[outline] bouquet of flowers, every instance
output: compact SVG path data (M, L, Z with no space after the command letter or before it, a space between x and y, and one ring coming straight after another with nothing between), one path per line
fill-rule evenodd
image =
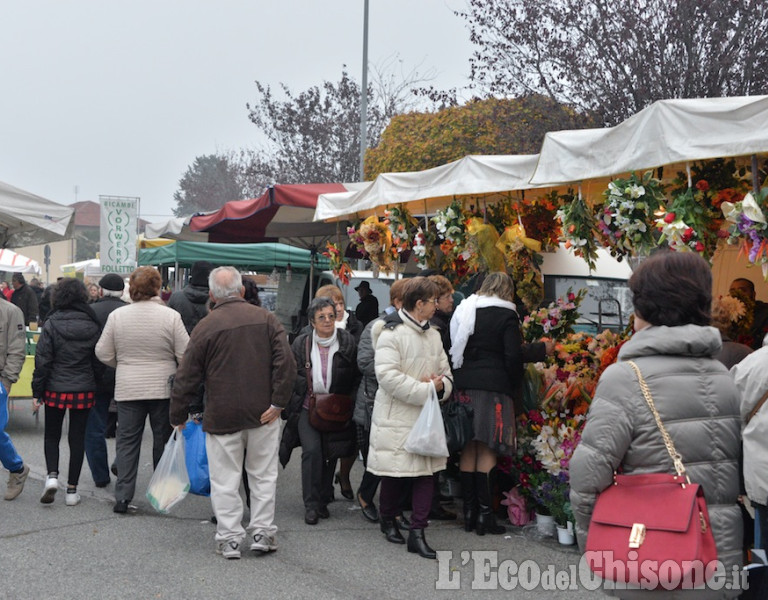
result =
M544 251L553 252L558 248L559 240L562 235L562 230L557 218L558 208L561 203L561 198L555 190L549 194L535 199L524 198L518 201L512 202L511 207L518 215L526 231L535 233L536 239L540 241Z
M352 270L349 264L345 259L339 248L336 244L327 241L326 249L322 254L330 259L330 267L336 277L338 277L344 285L349 285L350 277L352 273Z
M413 252L416 258L416 264L419 269L423 270L433 268L436 263L434 251L434 235L428 230L424 230L419 226L413 240Z
M768 188L763 188L758 194L749 193L744 196L743 200L735 202L724 201L721 206L724 217L731 224L729 230L729 243L737 243L741 242L743 251L751 263L762 265L763 275L768 278L768 224L766 223L765 210L768 198Z
M379 220L376 216L370 216L361 223L357 229L350 227L347 231L352 243L356 245L359 249L365 252L371 261L386 271L391 271L392 265L392 233L387 225Z
M610 249L612 255L620 259L629 256L647 256L657 244L654 234L655 230L655 220L654 213L663 205L664 199L663 189L660 181L652 177L652 172L648 171L641 178L634 173L627 179L617 179L610 183L603 195L604 201L597 218L597 225L604 245Z
M573 327L579 317L578 308L588 290L584 288L575 294L569 289L566 298L559 298L547 307L538 310L525 317L522 328L524 339L529 342L546 337L557 339L562 339L569 333L573 333Z
M456 199L443 211L437 211L435 216L430 219L434 222L437 232L437 239L441 240L440 248L444 256L441 266L442 273L456 286L462 281L474 270L471 262L472 254L468 246L466 223L468 217L465 213L461 203Z
M734 296L729 295L723 296L722 295L714 299L712 305L712 325L716 327L722 332L732 339L738 339L739 337L748 333L750 328L752 319L748 318L745 302Z
M404 251L410 249L413 242L413 238L411 234L411 230L417 223L404 206L390 208L384 211L385 219L384 223L388 226L391 232L393 249L399 255Z
M561 238L565 243L566 248L573 249L574 253L584 259L591 270L595 269L597 257L597 244L595 240L595 235L597 224L593 213L580 195L576 196L570 188L566 195L560 196L562 207L555 213L562 226L562 234Z

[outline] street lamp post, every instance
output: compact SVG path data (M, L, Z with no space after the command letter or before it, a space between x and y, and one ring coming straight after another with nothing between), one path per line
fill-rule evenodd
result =
M367 82L368 60L368 31L369 9L369 0L364 0L364 7L363 51L362 66L361 102L360 103L361 108L360 121L360 157L359 161L360 181L365 181L364 170L364 156L367 144Z

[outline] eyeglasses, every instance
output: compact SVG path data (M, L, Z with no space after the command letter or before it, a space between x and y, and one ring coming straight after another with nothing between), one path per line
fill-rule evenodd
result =
M330 321L335 321L335 316L333 315L319 314L320 315L315 315L314 319L317 321L323 322Z

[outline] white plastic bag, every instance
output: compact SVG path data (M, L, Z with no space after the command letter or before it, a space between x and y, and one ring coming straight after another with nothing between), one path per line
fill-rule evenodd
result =
M166 513L186 496L190 487L190 482L186 468L184 436L177 426L174 430L165 446L163 454L154 472L147 489L146 496L154 508L161 513Z
M442 416L435 386L432 382L429 388L429 396L406 441L404 447L406 451L418 455L434 457L448 457L449 455Z

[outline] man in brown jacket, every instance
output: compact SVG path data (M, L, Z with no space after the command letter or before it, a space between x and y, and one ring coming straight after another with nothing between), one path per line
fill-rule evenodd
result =
M229 559L240 558L242 541L248 533L251 551L262 554L276 550L274 517L280 428L279 415L290 399L297 371L286 333L277 318L270 312L245 302L241 274L232 267L219 267L211 272L209 279L209 294L215 305L210 314L195 327L176 375L171 401L170 416L172 425L183 425L191 408L198 401L201 384L205 384L206 400L203 421L211 482L211 501L217 521L217 552ZM244 455L250 490L250 521L247 531L242 527L243 505L239 493Z

